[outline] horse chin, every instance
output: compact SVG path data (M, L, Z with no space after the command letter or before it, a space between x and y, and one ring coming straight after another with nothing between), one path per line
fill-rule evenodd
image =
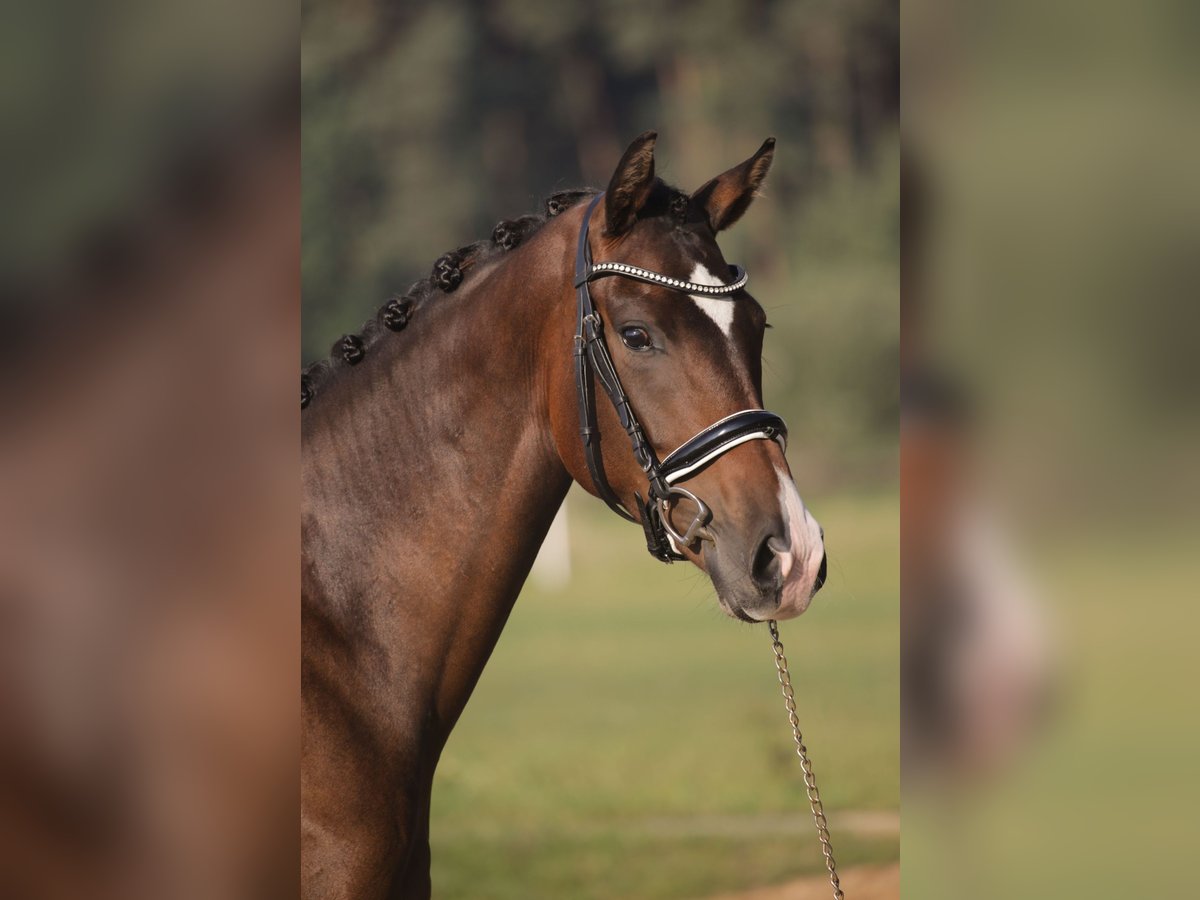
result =
M759 621L748 614L739 606L728 604L722 601L719 605L724 613L730 617L736 620L749 623L755 623Z
M778 609L778 596L775 601L765 602L766 598L757 598L753 604L744 604L732 599L719 598L719 606L725 614L734 619L748 623L758 623L774 618L789 618L799 613L780 615Z
M785 584L773 595L763 595L744 603L732 598L719 597L719 607L730 617L743 622L754 623L764 622L771 619L782 621L800 616L808 609L815 594L810 585Z

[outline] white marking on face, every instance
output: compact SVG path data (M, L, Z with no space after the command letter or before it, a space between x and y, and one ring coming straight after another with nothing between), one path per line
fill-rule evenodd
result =
M733 299L726 297L722 298L691 294L690 298L718 327L727 338L732 338L732 326L735 308ZM718 286L726 283L714 275L703 264L696 264L689 279L693 283Z
M825 553L819 524L806 509L791 477L784 470L776 469L780 485L779 498L787 531L788 549L778 555L784 581L780 606L772 617L778 619L794 618L804 612L810 604L819 569Z

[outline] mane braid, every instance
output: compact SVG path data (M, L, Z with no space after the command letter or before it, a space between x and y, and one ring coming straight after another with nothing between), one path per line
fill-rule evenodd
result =
M546 221L599 193L598 189L584 188L556 192L542 202L543 211L500 221L493 229L490 240L476 242L445 253L436 260L430 276L414 282L404 294L391 297L356 334L345 334L333 345L329 357L310 364L301 370L301 408L305 409L339 373L359 364L371 349L389 333L402 331L427 302L431 302L437 293L451 293L459 287L470 271L489 259L514 249L539 230Z

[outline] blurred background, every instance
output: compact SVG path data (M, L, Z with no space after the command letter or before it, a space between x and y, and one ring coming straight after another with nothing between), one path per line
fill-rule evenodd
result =
M689 191L750 155L768 135L780 141L762 197L722 242L727 257L745 265L773 324L764 355L766 403L791 425L790 462L802 494L826 529L831 578L808 614L783 628L806 729L850 896L896 896L899 848L898 683L899 146L898 13L895 2L807 3L724 0L682 6L672 2L417 2L398 5L309 0L302 19L303 361L312 361L428 270L440 253L490 234L495 222L533 210L555 189L605 184L629 140L646 129L658 129L658 174ZM764 632L726 620L701 572L648 559L639 532L575 489L443 758L435 784L432 839L436 897L698 898L809 878L822 897L823 867Z
M646 128L658 130L658 173L689 191L750 155L770 135L780 142L762 198L722 242L727 258L745 265L773 324L764 354L766 403L792 426L790 461L803 496L826 529L831 578L807 615L784 629L805 726L850 895L895 896L899 850L898 626L899 554L896 448L899 408L899 33L895 2L870 0L832 4L754 0L707 2L410 2L401 6L309 0L302 19L304 361L312 361L429 269L439 254L490 234L496 221L537 209L547 193L581 185L605 186L627 143ZM433 800L433 884L441 898L695 898L808 878L823 895L823 867L764 632L722 617L706 577L685 565L666 568L644 554L641 534L575 487L439 767Z
M1189 896L1195 892L1197 718L1191 688L1196 682L1197 584L1197 356L1196 271L1200 253L1200 201L1195 4L969 4L914 0L903 7L904 185L904 393L902 402L904 754L904 894L913 898Z

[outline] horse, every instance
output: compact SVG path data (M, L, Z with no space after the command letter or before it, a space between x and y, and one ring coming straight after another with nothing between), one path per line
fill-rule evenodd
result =
M329 357L302 372L302 681L301 878L305 898L426 898L430 896L429 799L438 758L482 671L572 480L642 527L651 553L665 562L685 559L710 575L723 612L746 623L794 617L804 612L825 578L824 534L797 492L784 456L784 422L762 408L761 355L767 316L746 289L746 273L725 262L715 237L743 216L771 167L775 140L689 195L655 177L655 132L645 132L628 145L605 190L564 191L548 198L542 212L500 222L492 237L439 257L430 276L386 304L360 334L344 335Z

